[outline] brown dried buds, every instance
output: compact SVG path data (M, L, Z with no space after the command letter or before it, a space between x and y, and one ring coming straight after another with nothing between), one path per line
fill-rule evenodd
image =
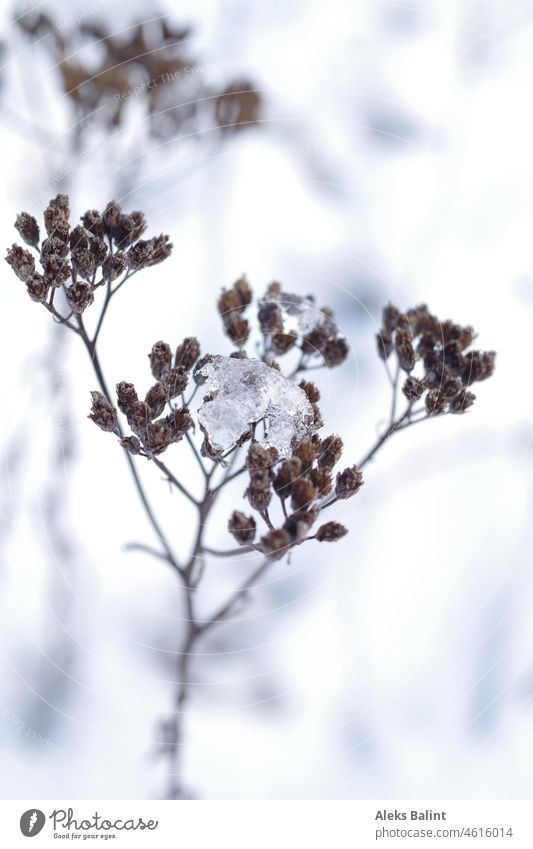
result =
M151 370L156 382L147 392L143 401L139 400L137 392L133 384L123 381L116 385L117 407L125 416L134 435L124 437L120 434L122 446L132 454L141 454L143 449L146 456L162 454L171 444L179 442L193 425L192 417L185 402L181 407L174 407L171 403L178 395L182 395L187 388L190 371L200 353L200 347L196 339L188 338L178 348L174 357L174 362L182 362L180 366L173 365L173 359L170 346L161 341L155 343L149 355ZM116 428L104 427L102 423L104 419L100 411L106 401L106 411L113 410L116 424L117 414L112 405L99 393L93 393L93 410L90 416L102 429L118 432ZM168 404L169 410L166 416L161 416ZM184 347L189 352L187 357L183 356ZM95 397L99 406L95 411Z
M426 306L422 305L403 313L390 303L383 311L382 328L377 335L378 353L386 363L394 352L397 356L398 368L407 374L402 387L403 393L411 405L423 398L426 413L431 416L446 413L462 413L474 404L475 396L468 388L474 382L485 380L493 374L495 366L495 351L468 350L476 336L472 326L462 326L449 320L441 321L431 314ZM418 363L420 367L420 375L412 374Z
M138 270L161 262L170 255L172 248L167 236L162 235L146 240L139 239L146 229L146 223L142 212L123 213L119 204L112 200L102 213L90 209L81 218L82 223L70 228L70 206L68 196L60 194L50 201L44 212L46 236L41 244L39 227L35 218L24 211L17 216L15 226L25 243L39 252L40 271L36 271L36 258L30 251L15 244L7 252L6 260L16 274L25 284L32 300L45 302L49 299L47 306L51 308L55 289L62 288L72 315L82 315L93 302L95 291L105 283L109 286L123 276L116 288L128 277ZM52 310L57 318L62 318L56 310Z

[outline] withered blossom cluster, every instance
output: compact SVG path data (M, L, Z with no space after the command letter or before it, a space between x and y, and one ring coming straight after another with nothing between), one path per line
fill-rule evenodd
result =
M349 347L346 339L339 330L333 311L330 307L316 308L314 295L309 295L305 298L285 292L279 282L273 282L268 288L260 303L258 318L261 331L267 339L266 346L276 355L282 355L295 347L300 349L303 362L309 363L317 358L321 365L331 368L343 363L349 352ZM313 320L310 326L299 328L291 328L287 326L290 322L292 315L304 310L313 314Z
M309 534L321 511L336 501L346 499L358 492L363 482L362 472L355 466L346 468L334 477L333 470L342 455L343 440L335 434L321 439L317 432L324 424L319 406L320 394L318 387L310 381L303 379L298 383L314 412L309 434L304 440L294 440L290 458L280 458L275 448L266 446L256 437L258 422L250 423L233 451L250 442L244 465L249 480L244 495L251 506L265 522L266 532L255 545L256 523L254 518L235 509L229 522L229 530L240 544L254 544L254 548L270 559L279 559L293 547L306 539L331 542L342 538L348 532L345 527L333 521L322 524L313 535ZM118 410L124 414L133 433L125 437L119 425L117 408L99 391L93 392L90 417L103 431L115 432L124 448L133 454L142 454L148 457L161 454L193 427L193 418L187 405L176 408L173 403L178 396L183 400L191 374L197 388L203 385L202 367L212 359L211 355L201 356L200 344L195 337L188 337L178 347L174 354L167 343L160 341L154 344L149 355L151 371L156 381L141 401L132 383L120 382L116 388ZM247 357L242 347L249 338L252 325L242 315L254 300L252 288L244 277L220 294L218 305L226 334L239 349L229 356ZM300 339L296 335L292 342L304 351L312 333L326 340L322 349L330 342L341 342L338 357L322 357L328 367L336 366L347 356L348 346L337 329L333 312L328 309L317 313L316 329ZM264 357L268 366L280 370L280 364L270 358L273 350L285 354L290 348L271 345L273 325L265 326L265 300L274 292L281 294L280 284L272 284L258 304L258 329L266 339ZM226 461L211 448L206 432L199 453L217 463ZM283 521L277 529L273 526L269 511L273 498L278 500ZM279 313L276 328L280 334L283 329L282 308L274 306ZM204 403L212 399L212 393L203 396ZM300 362L299 370L305 371L305 362ZM318 345L311 353L321 353Z
M191 337L184 340L173 355L170 346L163 341L155 342L149 355L151 371L156 381L145 395L144 400L139 400L134 384L123 381L116 385L117 407L125 417L134 434L125 436L119 428L117 410L101 391L92 391L92 408L89 416L101 430L114 432L119 438L122 446L133 455L144 453L148 457L161 454L172 444L180 441L193 425L193 419L186 404L179 407L174 404L176 398L183 396L189 381L189 373L200 356L200 348L197 340ZM169 407L166 415L161 414Z
M96 289L106 284L110 286L120 278L124 279L139 270L160 263L170 255L172 248L168 236L162 234L148 239L141 238L147 228L143 212L124 213L118 203L111 201L102 212L89 209L81 218L81 223L71 227L69 197L59 193L49 204L44 212L45 237L40 242L40 228L35 218L25 211L17 216L15 226L26 245L38 254L15 243L8 249L6 260L18 277L23 281L32 300L43 303L52 308L56 290L62 290L72 315L82 315L93 302Z
M300 370L312 363L318 363L330 369L343 363L349 352L348 343L338 328L333 311L328 307L316 308L313 296L303 298L284 292L280 283L272 282L258 303L257 321L263 340L263 358L266 362L277 363L277 358L297 349L300 353ZM223 289L217 304L223 323L225 333L232 342L241 348L249 341L251 326L244 313L252 302L253 294L247 279L243 276L227 289ZM292 316L305 311L313 313L313 319L309 327L289 326Z
M331 507L356 495L363 485L363 469L392 434L416 422L445 413L462 413L475 401L470 386L493 375L496 354L471 348L476 335L471 327L437 319L424 305L402 312L390 304L383 310L383 325L378 337L378 351L390 378L393 400L388 427L360 462L338 469L344 442L338 434L318 435L323 426L319 387L309 380L307 372L321 367L332 368L344 362L350 349L329 307L317 308L312 297L287 293L279 283L272 283L257 301L257 332L251 319L254 294L245 276L221 292L217 303L224 330L234 349L227 356L201 353L199 341L191 334L173 351L167 342L156 341L148 356L154 382L142 399L133 384L122 380L116 387L116 403L108 390L96 343L110 300L130 275L166 259L172 250L167 235L143 240L146 224L142 212L126 213L112 200L101 213L90 209L72 229L68 197L58 194L44 211L46 237L41 241L37 219L25 212L17 216L15 225L27 247L12 245L6 259L33 298L41 302L57 321L82 338L100 387L92 393L91 420L101 429L115 435L123 450L145 513L159 546L133 545L172 566L181 582L187 611L178 657L180 674L176 702L180 707L164 725L169 741L164 750L172 762L172 775L179 774L183 713L189 689L188 666L198 640L213 627L228 618L269 566L308 541L338 542L349 530L329 516ZM178 557L155 512L136 468L136 454L154 464L174 488L194 505L198 519L188 559ZM206 556L231 557L250 552L261 555L260 563L205 620L196 615L195 592L204 572ZM231 483L244 481L228 522L228 530L239 546L225 550L210 549L204 544L208 518L222 489ZM188 444L200 468L204 486L200 498L159 457L179 441ZM89 337L83 314L99 286L106 287L94 334ZM292 399L283 422L283 440L274 426L288 396ZM202 386L206 388L196 425L192 401ZM400 385L408 408L397 418L396 403ZM169 798L182 798L181 784L172 781ZM56 290L63 290L66 304L53 303ZM217 410L206 418L205 407L213 402ZM244 377L235 394L232 382ZM255 359L245 348L253 343ZM131 433L120 422L123 415Z
M272 560L281 559L295 545L309 539L332 542L340 539L349 532L342 524L332 521L321 524L313 536L309 535L322 510L337 500L344 500L356 494L364 483L362 473L354 464L333 476L333 469L341 457L343 446L340 436L332 435L322 439L314 433L294 447L291 458L279 460L275 451L256 442L252 443L248 451L246 462L249 481L245 494L252 508L265 520L269 529L253 547ZM255 542L257 526L254 517L237 510L229 517L228 530L240 545L251 545ZM274 498L279 500L283 519L279 528L273 527L270 519L269 508ZM319 399L318 389L312 384L303 380L300 385L315 404Z
M52 54L67 100L75 110L78 118L98 120L108 126L119 126L123 123L126 106L130 98L140 98L146 105L150 132L157 137L173 136L186 129L193 136L199 128L216 129L225 134L235 132L257 123L262 99L248 79L235 79L220 87L211 85L206 81L201 62L190 54L190 45L193 35L190 28L173 24L167 16L154 9L150 13L150 21L136 23L116 34L105 24L87 16L64 27L44 11L30 11L16 16L16 23L27 36L45 46Z
M456 414L463 412L472 406L476 397L469 388L472 384L489 378L494 372L496 355L494 351L483 351L470 348L476 337L472 326L462 326L450 320L441 321L429 311L426 305L421 305L403 313L390 303L383 310L382 327L377 336L378 353L385 362L395 353L398 367L405 376L401 391L412 406L419 401L423 402L427 414L432 416L448 412Z
M190 335L173 351L167 342L156 341L148 357L155 382L141 398L133 384L123 380L116 386L116 404L110 396L100 374L100 389L92 392L91 420L103 430L115 434L126 452L153 460L186 435L207 478L204 501L195 502L200 508L213 499L208 484L215 468L224 468L248 442L245 464L229 480L241 473L248 475L244 495L256 516L234 509L227 528L240 546L258 551L270 560L277 560L305 540L336 541L348 532L336 521L320 522L321 511L358 493L363 483L362 468L391 433L418 420L421 412L427 418L443 412L459 413L471 407L475 397L468 387L494 373L495 353L473 349L474 329L448 321L441 322L423 305L403 313L390 304L383 309L383 326L378 335L378 353L388 366L392 355L396 358L396 376L391 378L395 395L403 372L401 388L408 401L407 411L395 422L391 417L390 428L358 466L352 464L334 474L344 446L341 438L334 434L323 438L317 433L323 426L319 388L304 375L310 369L334 367L344 362L350 350L330 307L317 308L313 297L288 294L278 282L271 284L257 302L255 335L250 312L255 295L245 276L221 291L217 304L225 333L235 348L229 357L248 358L246 347L256 337L263 366L282 372L281 358L293 351L286 380L296 380L307 407L305 437L292 440L290 456L282 456L260 436L260 421L251 421L231 450L222 456L211 447L208 433L201 423L197 431L191 401L205 382L204 367L217 358L211 354L202 356L198 339ZM15 226L27 247L12 245L6 259L33 299L41 302L68 327L81 335L94 361L98 328L93 339L88 338L81 316L93 302L95 290L106 284L107 294L98 324L99 329L108 301L129 275L167 259L172 247L166 235L143 239L146 223L142 211L126 213L112 200L103 211L89 210L81 218L81 223L71 228L68 196L57 194L44 211L45 238L41 241L38 221L25 211L17 216ZM71 314L62 315L53 303L55 290L62 289ZM177 478L157 459L158 465L184 490ZM126 418L131 434L120 424L120 413ZM194 445L198 431L204 438L198 449ZM202 457L213 464L210 472L206 472ZM204 405L215 397L210 391L203 398ZM263 523L263 532L258 532L257 521ZM192 383L189 400L184 395ZM74 314L78 323L68 322Z

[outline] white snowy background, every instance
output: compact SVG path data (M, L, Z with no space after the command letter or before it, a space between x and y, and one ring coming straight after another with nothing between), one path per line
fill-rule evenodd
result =
M175 21L195 24L194 46L214 82L238 71L255 80L265 99L262 124L215 148L207 140L147 144L141 103L130 99L127 126L116 135L88 131L84 158L69 161L68 132L73 120L48 53L26 41L12 23L13 7L3 0L0 229L6 247L15 239L14 214L23 208L38 216L66 163L75 216L112 198L147 212L150 233L169 232L176 247L170 260L134 279L115 301L101 340L111 384L126 378L148 386L147 353L157 338L176 344L186 335L198 334L206 349L227 352L213 300L244 271L259 291L273 280L334 307L353 348L347 364L320 377L326 428L345 437L347 463L361 458L388 413L388 386L373 343L382 304L391 299L404 308L425 301L438 316L476 325L480 347L498 350L497 375L477 389L478 402L466 416L427 423L395 438L367 469L365 488L335 514L352 532L336 546L310 545L273 569L240 622L221 628L196 660L184 762L187 783L200 798L531 798L533 787L533 601L531 542L531 376L528 351L533 313L533 3L520 0L337 0L333 4L312 0L182 0L159 7ZM157 562L122 550L127 540L151 540L116 443L85 419L93 376L75 337L52 345L50 322L5 265L0 288L1 437L5 455L0 522L0 794L5 798L161 798L166 786L165 763L154 757L158 721L172 708L176 645L183 613L173 575ZM77 15L107 21L119 32L147 14L144 2L40 3L40 7L68 27ZM183 550L194 519L150 468L144 475L179 550ZM235 584L251 563L211 563L219 588ZM227 546L228 502L212 528L211 543ZM172 449L175 465L188 475L192 469L182 445Z

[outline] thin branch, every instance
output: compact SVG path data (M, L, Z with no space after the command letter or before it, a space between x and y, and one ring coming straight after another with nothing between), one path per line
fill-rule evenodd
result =
M157 519L151 506L131 455L126 449L124 453L139 497L148 520L166 552L170 562L177 572L181 571L178 561ZM112 404L111 398L97 353L96 348L91 342L85 329L81 316L77 316L79 331L91 360L101 391ZM119 436L123 435L120 425L118 425Z
M392 381L392 393L391 408L389 420L389 427L392 427L396 416L397 399L398 389L398 385L400 373L400 363L398 358L394 377Z
M133 542L124 544L124 551L140 551L149 555L157 559L161 560L174 567L174 566L167 552L161 552L154 548L143 543Z
M196 384L188 400L184 402L184 406L189 407L197 392L199 388L199 384Z
M238 556L242 554L260 551L259 547L253 544L249 545L245 545L228 550L218 550L203 546L201 550L206 553L220 558Z
M151 456L150 459L163 473L168 481L174 486L193 504L199 508L200 503L173 474L164 463L155 456Z
M208 473L204 465L200 455L194 441L188 432L186 432L185 437L191 448L203 475L207 480Z
M406 429L419 423L434 417L426 413L418 418L413 418L412 401L403 414L395 421L387 429L365 456L357 465L361 470L367 464L390 437L395 433ZM448 415L448 412L444 412L439 416ZM422 412L422 409L415 411L417 414Z
M299 361L295 367L292 372L287 375L287 379L291 379L295 377L300 371L306 370L305 362L306 356L302 351Z
M95 348L102 325L109 305L111 301L112 295L111 284L109 281L107 284L105 300L100 314L96 329L91 343L94 349Z
M73 314L71 312L69 316L62 316L53 305L51 300L50 302L42 302L44 307L52 314L57 323L62 324L80 336L80 331L75 325L71 324L69 320Z
M320 508L321 511L329 507L338 502L338 498L339 497L335 496L333 498L326 502L321 505Z
M273 561L265 559L259 566L244 582L233 594L209 619L201 623L200 628L202 634L208 631L216 624L224 620L234 607L237 602L252 588L269 568L273 565Z
M114 289L111 290L111 296L115 295L120 289L124 284L128 280L136 273L138 269L133 270L129 270L121 281L116 285Z
M213 492L217 492L228 483L247 471L246 464L228 476L223 479L215 488L214 486Z

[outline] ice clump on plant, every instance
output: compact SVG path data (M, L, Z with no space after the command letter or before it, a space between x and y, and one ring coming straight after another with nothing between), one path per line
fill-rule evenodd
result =
M197 372L206 379L206 388L216 396L206 402L198 409L198 419L213 449L222 454L232 449L253 424L265 420L266 434L263 442L268 446L275 448L282 458L291 454L291 442L303 439L310 431L314 418L311 406L303 390L285 377L277 370L256 359L215 356Z

